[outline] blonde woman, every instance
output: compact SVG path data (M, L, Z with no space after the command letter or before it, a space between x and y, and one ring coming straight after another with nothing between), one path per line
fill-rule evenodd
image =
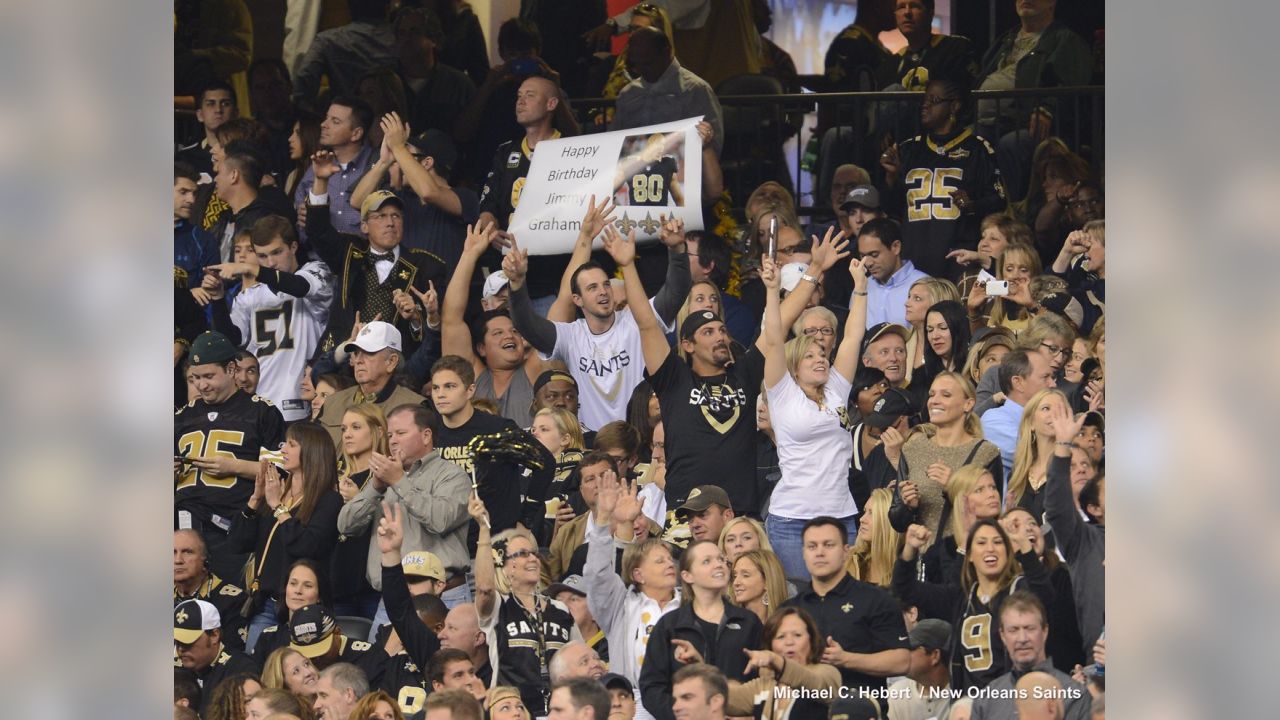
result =
M895 528L902 532L912 523L923 524L938 538L951 534L944 522L944 494L952 474L965 465L977 464L986 468L998 482L1004 477L999 448L983 438L981 422L973 411L976 401L973 386L960 373L944 372L935 378L928 391L927 414L930 422L916 426L899 445L899 434L893 429L885 430L885 454L899 477L898 494L890 515Z
M310 660L297 651L287 647L275 649L266 659L260 683L267 689L284 689L304 699L309 703L313 701L317 693L319 674Z
M722 320L724 316L722 297L718 288L711 281L700 281L693 284L689 294L677 314L674 328L680 328L690 314L709 310ZM674 331L667 336L672 342L677 353L681 359L688 361L689 356L681 343L675 341L676 336ZM731 340L730 348L736 358L746 351L740 344Z
M988 215L983 219L980 228L980 238L976 250L959 249L951 251L946 257L956 260L960 264L968 267L958 283L958 289L961 297L968 296L982 271L992 272L1001 255L1009 245L1015 243L1032 244L1032 233L1029 227L1009 214L1001 212Z
M989 296L985 283L974 283L966 297L969 319L974 330L986 326L1007 328L1016 334L1026 328L1031 316L1028 310L1036 305L1030 291L1030 280L1042 273L1042 267L1039 255L1032 246L1022 243L1011 243L1000 257L996 267L996 279L1008 282L1008 294L1004 296Z
M957 288L951 281L940 278L925 277L918 280L910 286L905 304L905 319L910 329L910 335L907 340L907 356L910 360L907 369L906 381L910 383L913 373L925 364L925 349L928 344L926 337L925 326L928 311L934 305L945 300L959 301L960 297Z
M350 503L369 481L371 459L374 453L389 455L387 423L382 407L371 403L363 403L352 407L345 412L342 419L338 490L345 504ZM355 615L372 618L376 613L380 597L367 580L368 550L372 526L367 526L361 531L351 535L341 534L334 551L331 572L334 602L333 608L336 615Z
M479 527L475 567L476 609L490 649L490 662L495 669L494 682L498 685L509 685L520 688L521 700L533 715L540 717L548 714L550 691L549 666L556 652L567 642L582 639L566 606L540 593L541 562L537 542L529 531L520 527L504 530L491 538L487 511L483 502L474 493L469 502L468 511Z
M484 704L485 709L489 720L532 720L529 711L522 702L520 692L517 688L509 686L498 686L488 690Z
M969 531L978 520L999 518L1001 509L1001 498L993 477L987 469L978 465L965 465L956 471L949 480L946 490L950 511L944 520L947 524L947 531L944 537L933 543L924 554L922 560L924 578L931 582L944 582L959 583L964 559L958 550L966 545Z
M546 492L545 527L548 531L554 528L556 518L562 507L569 508L563 511L565 517L572 516L572 509L568 504L570 478L582 462L585 443L581 426L575 414L560 408L543 408L535 414L530 431L556 459L556 470ZM550 545L552 538L549 532L542 545Z
M732 564L742 554L751 550L764 550L772 552L772 548L764 528L758 520L745 516L738 516L728 521L722 529L719 540L719 545L727 560Z
M1043 490L1047 475L1048 464L1054 452L1053 418L1055 414L1065 409L1069 414L1070 404L1066 395L1057 389L1046 389L1034 395L1024 408L1019 428L1012 470L1005 499L1005 507L1022 507L1028 509L1037 521L1044 523L1044 503Z
M780 563L773 551L761 550L752 550L742 553L736 560L731 562L731 590L735 604L751 611L764 623L789 597L786 580Z
M892 491L884 487L873 490L860 518L856 539L846 559L846 569L853 578L888 589L891 585L893 566L900 546L901 536L893 527L889 519L889 512L893 499Z

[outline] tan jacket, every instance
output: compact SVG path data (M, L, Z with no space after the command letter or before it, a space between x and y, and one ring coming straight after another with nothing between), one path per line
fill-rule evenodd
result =
M547 562L544 566L544 584L548 585L559 580L566 570L575 550L585 542L586 520L590 513L589 509L560 528L554 535L550 544Z
M346 411L357 404L356 397L360 390L358 385L338 392L328 398L322 409L319 421L329 432L341 455L342 420ZM384 415L401 404L421 404L427 399L404 386L396 385L392 391L382 400L375 403L383 410Z
M780 678L776 678L772 670L762 669L758 678L745 683L731 683L728 702L725 712L727 716L752 716L757 705L763 708L758 717L773 717L774 689L779 685L796 688L828 692L831 699L836 699L838 690L843 684L839 670L833 666L825 664L804 665L798 662L787 661Z

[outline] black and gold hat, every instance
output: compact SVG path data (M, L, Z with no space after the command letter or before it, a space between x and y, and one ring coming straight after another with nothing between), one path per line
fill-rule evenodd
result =
M174 611L174 641L187 645L194 643L207 631L220 628L220 615L216 607L207 601L196 599L189 599L175 606Z
M334 634L336 623L331 614L321 604L311 604L294 611L289 623L290 643L289 647L308 658L320 657L329 651L335 639Z

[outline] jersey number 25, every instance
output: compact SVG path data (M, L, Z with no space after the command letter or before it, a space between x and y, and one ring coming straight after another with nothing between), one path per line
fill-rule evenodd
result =
M941 220L954 220L960 217L960 211L952 201L952 195L958 188L958 181L963 177L963 171L958 168L914 168L905 175L907 213L908 221Z

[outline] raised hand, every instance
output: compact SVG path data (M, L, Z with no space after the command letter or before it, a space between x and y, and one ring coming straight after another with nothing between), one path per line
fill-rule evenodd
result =
M342 170L337 160L335 153L329 150L319 150L311 156L315 178L326 181L332 176Z
M384 135L384 141L390 149L395 150L405 145L410 132L408 127L394 111L383 116L379 123Z
M761 255L760 279L767 289L772 291L780 288L780 273L775 261L767 255Z
M263 501L265 496L266 469L270 464L269 460L263 458L259 463L258 471L255 477L254 489L251 496L248 501L248 505L251 510L256 510Z
M592 194L587 211L583 218L580 231L580 237L585 238L589 241L593 241L596 236L600 234L604 227L611 224L614 220L613 212L617 207L610 198L600 205L596 205L596 196Z
M506 276L512 289L516 290L523 286L528 270L528 253L521 249L512 235L510 250L503 259L502 266L503 271Z
M659 233L659 237L662 244L668 247L673 247L686 242L683 220L674 216L670 217L660 216L662 222Z
M882 155L880 159L880 164L887 174L895 178L898 174L900 169L900 158L896 144L887 149Z
M467 509L468 515L482 525L488 525L488 515L486 507L484 503L479 497L477 493L473 492L469 498Z
M623 489L615 473L611 471L605 471L599 481L595 506L596 525L607 525L614 514L615 510L622 495Z
M1031 542L1022 526L1022 521L1021 514L1015 514L1004 517L999 520L1000 525L1008 536L1012 546L1012 552L1023 553L1030 551L1032 548Z
M811 236L813 243L811 251L812 258L811 271L816 268L817 271L825 272L835 265L839 260L849 256L848 240L842 231L837 232L833 226L827 230L822 239Z
M399 553L404 540L403 519L403 512L401 506L385 500L382 504L383 515L378 524L377 539L380 552L385 553Z
M379 149L379 157L378 162L389 167L395 162L393 153L388 145L386 133L384 131L384 136Z
M625 267L632 264L635 258L635 232L633 228L624 238L613 225L609 225L604 228L604 247L619 267Z
M714 127L708 122L704 120L700 122L696 125L696 130L704 147L708 146L714 141L715 137Z
M911 547L918 551L923 549L928 544L933 534L925 526L917 524L911 524L908 528L905 537L905 543Z
M621 491L620 495L612 512L613 522L620 524L632 524L642 514L643 504L638 497L638 481L627 481Z
M677 638L673 638L671 641L673 647L675 660L683 664L703 663L704 661L700 653L689 641Z
M1065 402L1053 403L1048 418L1046 436L1052 441L1070 442L1074 440L1083 426L1085 419L1083 414L1077 416L1072 413Z
M495 223L491 221L483 225L477 223L473 225L468 225L464 244L463 253L478 258L483 254L490 245L498 232Z
M284 484L275 465L268 463L265 471L264 498L269 508L275 509L282 501L285 494L285 489Z
M901 433L894 427L889 427L884 430L881 435L881 441L883 444L886 457L894 468L898 467L901 456L902 449L905 439Z
M424 293L413 286L409 286L410 291L417 297L425 311L428 324L434 326L439 317L440 309L438 293L434 285L434 282L429 280L428 285L428 290Z
M866 270L861 259L854 258L849 261L849 272L853 282L854 290L861 292L866 292L868 278Z

